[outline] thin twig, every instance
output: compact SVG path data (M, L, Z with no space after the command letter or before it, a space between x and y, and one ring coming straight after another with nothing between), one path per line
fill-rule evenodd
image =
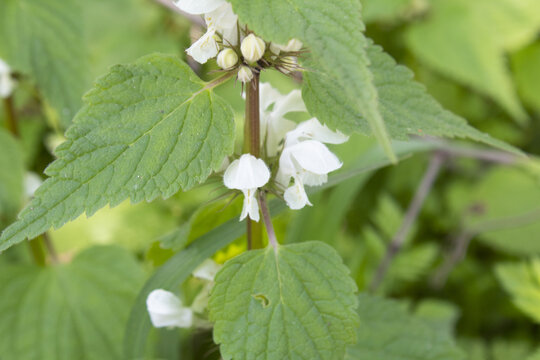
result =
M176 6L175 6L173 2L169 0L154 0L154 1L163 6L184 17L191 21L192 23L203 27L207 25L205 23L201 16L189 14L181 10Z
M520 227L538 221L540 217L540 209L536 209L529 212L514 216L489 220L464 230L459 234L453 242L455 246L452 252L441 266L436 272L432 279L433 286L438 289L442 288L445 284L452 270L465 258L470 242L477 236L483 233Z
M400 251L412 226L417 219L421 209L437 178L441 170L443 164L447 156L440 152L435 152L432 156L428 168L425 173L410 205L406 213L401 226L393 238L387 249L385 257L379 266L370 287L370 291L374 291L379 287L383 280L393 259Z
M42 238L45 245L49 254L51 261L54 265L59 263L59 259L55 248L53 243L48 234L46 232L42 234Z
M269 240L269 243L274 249L276 252L279 245L277 239L273 226L271 216L268 207L266 199L266 193L263 191L259 191L259 205L261 209L262 214Z

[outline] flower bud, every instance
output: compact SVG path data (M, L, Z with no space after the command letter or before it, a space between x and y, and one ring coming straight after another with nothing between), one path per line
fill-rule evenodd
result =
M256 62L262 58L264 54L266 49L266 45L264 41L253 34L249 34L242 42L241 47L241 52L245 59L248 63L252 63Z
M230 48L226 48L226 49L221 51L218 55L217 58L217 62L218 66L224 70L228 70L234 67L238 62L238 56L234 50Z
M297 58L292 56L286 56L281 59L280 65L279 63L278 67L278 71L279 70L285 74L288 74L298 69L299 68Z
M242 83L246 83L250 82L253 78L253 73L251 69L247 66L243 65L245 66L241 66L238 72L238 80L242 82Z
M297 52L301 50L303 46L303 44L300 40L292 38L287 44L288 45L282 45L274 43L270 43L270 48L271 52L277 55L279 55L282 51L285 52Z

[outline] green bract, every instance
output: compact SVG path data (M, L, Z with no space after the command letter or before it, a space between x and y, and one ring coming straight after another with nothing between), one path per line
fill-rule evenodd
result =
M88 54L85 49L85 42L83 34L82 9L78 0L53 0L45 1L23 0L1 0L0 7L0 58L4 58L15 70L31 75L48 103L54 111L62 126L66 128L81 105L80 99L89 84L88 73Z
M257 355L269 360L294 359L343 359L346 344L353 344L356 340L355 327L359 324L355 310L357 303L355 295L356 285L348 276L349 272L333 248L320 242L305 243L247 252L227 262L216 278L209 305L211 319L215 321L214 340L221 345L221 353L224 359L250 359Z
M20 215L20 220L4 231L0 240L0 251L27 238L35 237L52 226L58 227L84 213L90 216L108 203L113 207L129 197L133 202L150 201L160 196L166 198L182 189L186 190L204 181L232 150L234 139L234 120L230 106L212 93L209 85L199 80L186 64L174 57L163 55L149 55L129 65L113 67L109 74L98 80L93 90L85 95L85 104L74 120L74 124L66 133L67 141L56 149L57 160L47 168L46 173L50 177L37 192L35 198Z

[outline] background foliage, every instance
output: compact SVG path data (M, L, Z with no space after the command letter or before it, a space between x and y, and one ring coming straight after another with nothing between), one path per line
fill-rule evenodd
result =
M358 48L338 64L326 59L323 46L312 51L320 60L305 65L333 70L331 82L308 74L303 85L273 72L262 76L283 92L303 86L310 111L336 127L335 118L366 135L380 131L379 138L407 140L401 133L469 138L508 149L498 138L530 155L524 158L462 142L392 142L392 150L402 162L392 167L372 138L357 134L346 144L332 148L346 164L330 185L309 195L315 207L292 213L277 203L271 204L280 241L286 245L316 239L336 248L360 289L358 344L347 349L347 359L443 359L498 360L539 358L540 280L538 231L540 227L540 165L535 157L540 153L540 3L536 0L362 0L366 35L375 41L364 55ZM83 216L48 234L58 253L58 264L44 268L33 263L26 242L11 248L0 255L0 359L121 359L123 351L131 359L218 359L210 331L158 331L151 328L144 309L144 298L155 286L180 291L190 300L199 289L188 276L207 256L223 262L246 249L241 226L236 219L240 205L216 201L219 178L211 177L208 183L183 194L161 188L172 198L134 205L121 201L134 194L108 199L117 207L100 209L91 219ZM19 83L14 99L19 119L19 139L8 133L4 105L0 105L0 168L0 208L0 229L4 229L29 200L23 185L29 171L42 176L45 167L68 149L66 144L53 154L82 103L81 98L93 85L120 79L103 77L112 65L130 63L149 53L159 52L185 59L184 49L190 44L190 36L200 30L186 19L149 0L43 0L0 0L0 56L14 67ZM399 231L413 197L434 153L444 154L444 163L417 220L379 283L373 286L388 245ZM358 118L352 108L333 113L332 99L320 92L324 89L343 98L354 98L363 86L372 86L381 96L369 119ZM218 99L214 106L231 103L239 134L243 115L240 86L232 81L204 96ZM305 26L294 30L312 47L324 34L346 48L347 37L341 31L357 32L360 22L323 33L306 33ZM345 86L350 66L362 77L361 69L354 67L360 59L372 61L373 82ZM205 82L214 77L215 64L193 68ZM259 23L261 34L281 38L271 20ZM78 138L83 125L92 124L90 116L68 132L68 138ZM136 200L155 198L158 186L135 196ZM172 84L159 89L161 97L178 90ZM94 102L101 94L95 89L84 98ZM209 154L205 159L216 169L220 162ZM200 89L205 83L193 78L189 86ZM223 123L224 132L234 133L234 124ZM77 209L77 214L96 211L98 207ZM475 128L493 136L489 138L466 125L464 118ZM395 91L394 84L407 86L408 92ZM392 56L401 67L379 50L379 45ZM401 128L401 118L408 118L408 129ZM354 14L335 8L337 16ZM380 116L387 123L384 129L377 125ZM192 187L187 179L177 187ZM169 71L185 71L180 64ZM121 76L126 67L114 67ZM413 75L426 89L411 81ZM240 16L263 16L254 12ZM55 167L48 174L61 174ZM230 150L234 144L220 144Z

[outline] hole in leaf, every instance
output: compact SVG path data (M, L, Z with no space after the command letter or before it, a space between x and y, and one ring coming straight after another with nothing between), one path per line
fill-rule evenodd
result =
M255 294L251 296L255 299L255 300L260 301L263 307L263 308L267 308L270 304L270 300L263 294Z

